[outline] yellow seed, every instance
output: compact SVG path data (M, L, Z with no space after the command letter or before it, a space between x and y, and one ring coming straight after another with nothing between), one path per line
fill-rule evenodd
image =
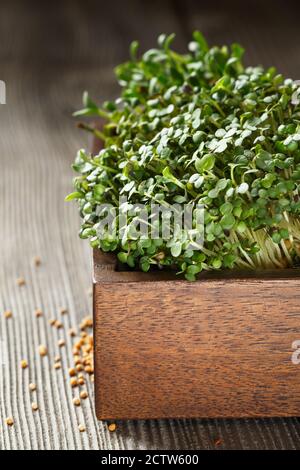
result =
M59 329L63 327L63 325L61 321L57 320L56 319L55 324L56 328Z
M75 337L76 335L76 333L74 329L72 327L69 331L69 335L72 337Z
M32 406L32 410L35 411L39 410L38 409L38 404L34 402L33 402L31 406Z
M77 355L75 355L74 358L74 362L76 366L79 364L81 364L81 358Z
M60 362L55 362L54 367L57 371L59 368L60 370L61 366Z
M44 314L43 313L41 309L36 309L35 311L35 315L36 317L40 317Z
M78 386L78 382L76 378L71 378L70 383L72 387L76 387Z
M64 315L65 314L68 312L67 308L61 308L60 310L60 314Z
M9 310L8 310L4 312L4 317L7 318L7 319L12 317L12 312Z
M28 363L27 362L24 358L22 361L21 359L21 367L22 369L26 369L28 367Z
M89 373L87 374L92 374L93 372L93 368L90 366L86 366L84 370L85 370L85 372Z
M58 342L58 346L61 347L65 346L65 341L62 339L61 338Z
M41 357L42 355L42 357L47 355L47 350L46 346L42 345L39 345L39 353Z
M31 391L35 391L36 389L36 384L34 383L30 383L29 386L29 390Z
M76 374L76 370L74 368L70 368L69 371L69 373L70 377L74 377Z
M55 356L54 361L56 362L60 362L61 361L61 357L59 356Z
M83 390L85 391L81 391L80 393L80 397L81 399L85 399L89 396L88 395L87 391Z
M25 279L23 277L19 277L18 279L17 277L17 284L20 286L22 286L26 284Z
M86 429L84 425L80 424L78 427L79 431L81 432L85 432Z
M10 426L14 425L14 419L12 417L8 417L7 419L6 417L6 423L9 427Z
M50 325L53 326L55 325L56 321L56 319L50 319L49 322Z
M76 370L79 372L83 371L83 367L82 364L78 364L77 366L76 364Z
M74 398L73 400L73 404L76 406L80 406L80 399L78 398Z
M108 427L109 431L112 432L116 431L117 425L115 423L111 423Z
M41 262L41 258L39 256L35 256L33 259L33 262L35 266L40 266Z
M80 385L84 385L85 383L85 381L83 377L79 377L78 380L78 384Z

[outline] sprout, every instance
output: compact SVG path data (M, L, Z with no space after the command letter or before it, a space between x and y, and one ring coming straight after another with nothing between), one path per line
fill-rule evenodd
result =
M300 252L299 190L300 170L300 105L292 99L299 87L293 80L286 80L272 68L266 70L261 67L244 67L242 61L243 49L237 45L209 48L200 32L195 32L187 54L181 55L170 49L174 36L160 35L157 47L138 57L138 42L133 43L130 50L131 60L117 67L116 74L122 89L121 97L113 102L105 102L101 108L84 93L84 108L75 114L79 116L99 116L106 121L101 131L86 125L81 125L103 140L103 148L98 155L92 156L83 150L79 151L73 167L80 175L74 180L75 192L68 196L68 200L77 199L83 221L79 236L90 239L91 246L116 253L120 261L147 272L153 266L175 268L189 280L194 280L200 271L239 268L282 268L296 265ZM97 210L100 204L119 205L119 195L127 195L127 205L142 204L150 212L151 204L160 203L167 207L177 203L204 205L205 211L204 246L188 247L188 234L174 227L172 240L157 239L137 240L133 234L139 216L132 213L127 235L99 237L98 230L100 216Z

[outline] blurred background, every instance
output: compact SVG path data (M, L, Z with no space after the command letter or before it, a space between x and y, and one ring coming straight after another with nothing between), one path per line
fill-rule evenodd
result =
M67 376L53 372L51 364L47 369L36 356L37 344L46 344L51 355L56 353L57 333L49 330L48 322L62 305L69 309L69 317L63 320L65 328L76 325L84 315L91 312L91 274L90 249L77 236L79 221L76 205L64 202L65 195L71 191L72 171L70 167L77 149L88 145L88 137L76 128L72 112L81 107L82 92L88 89L92 98L100 102L114 97L119 93L112 69L127 58L130 41L140 40L141 51L154 46L159 33L176 33L175 47L183 53L194 29L202 31L211 45L240 42L246 49L245 63L253 65L276 66L280 72L294 79L300 79L299 2L291 0L279 1L257 1L129 0L96 1L92 0L26 1L0 0L0 79L6 83L6 104L0 106L0 311L12 310L14 316L11 322L0 316L0 336L7 358L0 371L0 448L127 449L137 448L178 449L225 448L299 448L300 425L297 418L286 420L178 420L159 422L124 422L117 433L109 434L103 423L96 423L92 392L84 409L76 410L69 404L73 393L66 385ZM21 358L27 358L32 366L28 372L28 380L36 380L41 391L39 416L33 417L26 384L18 366ZM68 367L72 350L70 342L62 357L63 370ZM6 416L14 416L16 423L13 429L8 429L4 422ZM33 314L35 308L42 308L44 315L37 324ZM84 420L87 424L87 433L78 433L78 424ZM31 261L37 255L42 262L38 271ZM20 276L27 282L21 289L16 281Z

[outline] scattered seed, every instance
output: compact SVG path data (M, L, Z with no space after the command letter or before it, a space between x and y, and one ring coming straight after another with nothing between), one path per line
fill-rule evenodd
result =
M73 400L73 404L76 406L80 406L81 402L80 404L80 399L78 398L74 398Z
M85 383L85 381L83 377L79 377L78 380L78 384L80 385L84 385Z
M31 406L33 411L37 411L38 409L38 404L34 402L33 402Z
M71 378L70 383L73 388L78 386L78 382L76 378L74 377L75 378Z
M39 345L39 353L41 357L42 355L42 357L47 355L47 351L48 353L46 346L42 345Z
M4 312L4 317L7 319L12 317L12 311L8 310Z
M66 308L61 308L60 310L60 314L63 315L67 313L68 313L68 309Z
M6 421L5 419L7 425L9 426L13 426L14 424L14 419L12 417L8 417L7 419L6 417Z
M39 256L35 256L33 259L33 261L34 265L38 267L39 265L40 267L41 262L41 258Z
M76 332L72 327L69 331L69 335L72 337L75 337L76 336Z
M61 363L59 362L55 362L54 367L56 370L61 369Z
M58 342L58 346L61 347L65 346L65 341L62 339L61 338Z
M60 362L61 361L61 357L59 356L55 356L54 361L56 362Z
M108 429L111 433L112 432L116 431L117 427L118 426L114 423L110 423L112 424L109 424Z
M35 315L36 317L40 317L44 314L43 313L41 309L36 309L35 311Z
M33 391L37 390L35 389L37 388L35 383L30 383L29 386L29 390L33 392Z
M69 373L70 377L74 377L76 374L76 370L73 368L69 368Z
M63 326L62 322L58 320L56 320L55 323L55 327L58 329L62 328Z
M28 366L28 362L24 359L22 360L21 361L21 367L22 369L26 369Z
M85 399L89 396L88 395L87 391L84 390L80 392L80 397L81 399Z
M19 277L18 279L17 277L17 282L18 286L22 286L26 284L26 282L24 278L23 277Z
M78 364L77 366L76 364L76 370L79 372L83 371L84 368L83 368L82 364Z
M50 319L49 322L50 326L54 326L56 322L56 319Z
M78 427L79 431L81 432L85 432L86 429L84 425L80 424Z

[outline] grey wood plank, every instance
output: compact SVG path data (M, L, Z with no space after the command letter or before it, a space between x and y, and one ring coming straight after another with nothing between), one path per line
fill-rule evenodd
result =
M254 32L244 33L237 17L233 21L221 7L216 14L209 5L195 8L191 2L179 10L180 2L143 2L133 1L103 4L89 0L85 2L66 0L60 2L16 1L3 0L0 5L0 78L7 83L7 105L0 107L0 216L1 226L0 261L0 340L8 355L0 370L0 449L130 449L299 448L299 423L297 418L289 420L201 420L131 421L119 423L117 433L109 433L106 424L95 420L92 386L88 388L90 397L80 408L74 408L72 401L74 394L69 385L68 368L71 363L71 341L65 332L91 310L91 299L87 292L91 282L90 248L76 237L80 222L75 205L64 203L64 197L71 189L72 172L70 166L77 149L88 144L87 137L76 130L70 114L80 103L82 90L87 89L100 100L114 96L118 89L113 80L112 67L127 57L128 44L133 39L141 39L141 48L152 47L159 32L177 32L177 46L181 49L189 31L197 27L205 31L212 41L222 42L224 36L237 40L243 36L250 49L248 60L254 60L260 47ZM281 60L285 70L295 76L299 66L297 50ZM64 328L61 332L49 327L48 320L59 315L59 307L67 307L70 313L62 318ZM38 413L32 413L28 382L35 381L38 387L37 398L40 409ZM260 25L261 36L268 46L260 60L268 60L274 39L263 32ZM43 359L36 353L40 343L47 344L49 356ZM59 353L62 357L62 370L53 369L53 357ZM5 417L13 415L16 423L9 429L5 424ZM37 269L31 261L36 254L42 258L42 265ZM13 311L13 318L6 321L1 313L8 308ZM61 336L66 338L66 347L60 351L56 343ZM19 364L23 357L29 361L29 369L22 371ZM296 31L293 21L288 37L291 45ZM24 276L27 285L20 287L15 282L18 276ZM35 308L42 308L44 316L37 319L34 315ZM86 423L87 433L78 432L78 423ZM278 60L274 51L271 60Z

